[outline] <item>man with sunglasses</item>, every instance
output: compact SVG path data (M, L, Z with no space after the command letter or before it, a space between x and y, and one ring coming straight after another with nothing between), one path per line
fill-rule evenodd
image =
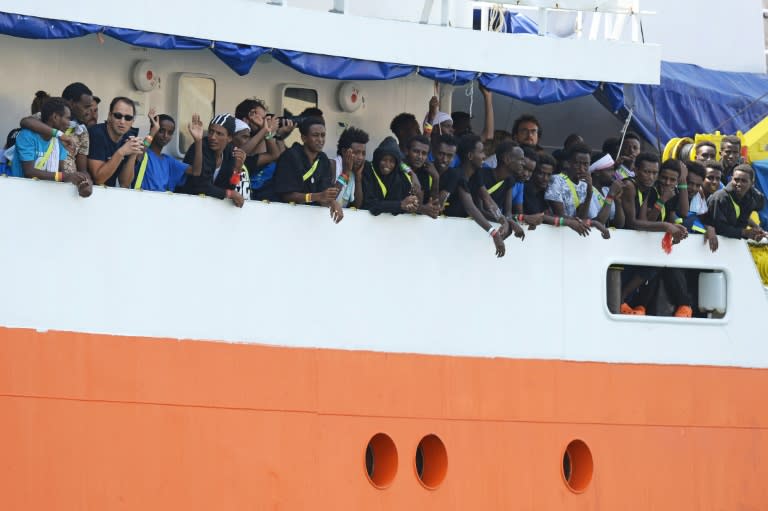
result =
M129 187L133 176L133 170L137 156L143 153L143 143L136 135L136 130L132 130L133 123L135 116L135 105L131 99L124 97L116 97L111 102L107 120L103 123L97 124L89 128L90 147L88 157L88 170L92 177L95 184L105 184L109 186L116 186Z

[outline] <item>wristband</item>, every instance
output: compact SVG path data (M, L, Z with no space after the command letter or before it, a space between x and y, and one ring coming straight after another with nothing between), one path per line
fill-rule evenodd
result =
M311 203L312 201L312 195L311 193L307 193L306 195L305 193L305 203Z
M610 206L614 203L613 198L606 198L604 203Z
M226 198L231 199L233 195L233 190L227 189L226 192Z
M553 226L558 227L559 227L559 219L560 217L555 216L553 220Z
M491 237L494 238L498 235L498 230L494 229L490 234Z
M491 236L493 236L494 227L492 224L487 230L486 232Z
M665 207L665 203L659 200L657 200L654 206L656 208L660 210Z
M560 226L564 226L565 224L565 217L559 217L559 224Z
M686 190L688 189L688 185L686 184L680 184L677 186L678 190Z
M268 132L265 136L265 140L270 140L274 138L275 136L272 132Z
M59 182L61 182L63 179L62 173L60 172L55 172L54 175L54 181Z
M592 222L591 219L587 219L586 221L585 219L585 223L587 227L591 227L592 226Z

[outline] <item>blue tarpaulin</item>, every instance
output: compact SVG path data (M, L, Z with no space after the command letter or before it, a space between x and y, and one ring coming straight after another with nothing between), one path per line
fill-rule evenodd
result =
M191 50L209 49L238 75L247 75L260 55L269 52L280 62L300 72L317 77L340 80L385 80L402 77L415 73L432 80L455 85L463 85L477 79L494 92L535 104L541 104L562 101L597 92L601 85L596 82L548 79L532 81L527 77L503 75L486 75L470 71L432 68L392 63L377 62L314 54L304 52L154 33L67 21L53 20L0 12L0 34L35 39L63 39L81 37L100 32L128 44L147 48ZM620 85L606 83L602 90L615 110L623 105L623 91Z
M517 98L529 98L525 101L538 105L559 102L569 99L592 94L599 86L599 82L571 81L533 78L523 79L503 75L483 74L479 79L480 83L491 91L496 92L506 91L505 95Z
M662 147L673 137L692 136L697 133L711 133L717 129L723 133L733 134L738 130L745 132L768 115L768 75L762 74L724 72L705 69L696 65L662 62L661 71L661 82L659 86L634 85L634 100L630 106L634 113L634 126L651 142L657 143L657 131L656 122L658 121L658 144ZM656 113L654 118L654 100Z
M263 54L269 51L268 48L258 46L246 45L224 42L217 42L211 49L215 55L239 75L243 76L248 74L258 58Z
M271 52L275 59L302 73L317 77L341 80L385 80L397 78L409 75L416 69L412 66L377 62L313 54L295 51L275 49Z
M768 189L768 160L762 160L764 161L753 162L752 165L755 170L756 178L756 185L764 194ZM761 222L759 223L765 228L768 224L768 203L759 214Z

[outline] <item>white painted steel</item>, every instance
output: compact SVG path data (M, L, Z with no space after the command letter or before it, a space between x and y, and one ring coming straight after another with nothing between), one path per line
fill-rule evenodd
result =
M745 243L722 239L719 253L711 254L695 235L667 255L660 249L660 234L617 231L608 242L594 235L584 240L568 229L540 227L523 241L509 240L505 259L494 258L490 238L470 220L381 215L349 211L341 224L333 225L325 208L252 203L239 210L226 200L98 188L89 200L77 199L72 185L0 177L0 240L4 261L0 268L0 326L295 346L435 354L642 363L722 365L768 367L768 348L761 326L768 304ZM607 266L615 262L724 269L728 283L728 314L721 321L611 317L606 310L605 283Z
M653 45L643 45L621 41L594 41L541 37L525 34L503 34L396 21L269 5L248 0L221 0L215 9L185 7L182 17L176 3L160 3L150 0L135 0L129 9L113 0L89 3L63 3L53 0L0 0L0 11L164 33L376 61L514 75L629 83L659 83L660 47ZM604 62L621 62L632 61L632 66L606 66ZM253 23L232 23L233 16L241 20L253 20Z

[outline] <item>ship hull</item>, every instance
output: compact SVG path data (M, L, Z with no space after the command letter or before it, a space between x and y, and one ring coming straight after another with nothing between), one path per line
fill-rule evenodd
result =
M415 355L144 338L19 329L0 329L0 453L0 499L5 510L159 509L535 509L590 510L762 509L767 501L768 415L764 403L768 382L765 371L741 368L597 363ZM366 444L380 432L390 437L396 450L395 474L377 488L368 477ZM447 458L423 462L447 465L430 487L418 478L415 459L418 443L429 434L440 438ZM585 484L575 491L564 481L563 454L571 441L580 439L591 451L591 468L574 459L571 471L590 470Z

